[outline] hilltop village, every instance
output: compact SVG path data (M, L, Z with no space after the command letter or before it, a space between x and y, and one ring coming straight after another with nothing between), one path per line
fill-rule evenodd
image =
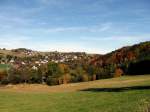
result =
M72 52L68 53L58 52L57 51L53 52L45 52L33 51L28 49L22 48L10 50L2 49L0 49L0 83L3 84L14 83L12 84L25 83L45 83L49 85L53 85L69 83L78 82L82 82L95 80L107 78L118 77L129 74L131 75L146 74L150 73L150 70L148 69L150 65L150 42L144 42L131 46L127 46L117 50L111 52L104 55L96 54L89 54L82 52Z

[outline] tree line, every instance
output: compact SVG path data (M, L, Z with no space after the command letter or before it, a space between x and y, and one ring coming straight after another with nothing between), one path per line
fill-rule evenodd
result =
M69 65L61 63L57 63L49 62L48 64L38 67L38 69L32 69L32 67L30 66L22 66L18 68L16 68L12 66L6 71L2 71L0 76L4 75L2 76L4 77L0 77L0 80L1 84L6 84L10 83L14 84L25 83L38 83L52 85L64 84L68 83L79 82L90 81L100 79L113 77L111 73L109 72L114 72L106 68L100 68L92 65L80 64L75 64Z

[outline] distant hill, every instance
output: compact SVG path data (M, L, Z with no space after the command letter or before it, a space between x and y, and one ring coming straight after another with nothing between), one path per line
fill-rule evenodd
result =
M54 85L70 83L77 82L81 82L97 80L106 78L119 77L123 75L135 75L150 74L150 41L146 41L148 42L144 42L131 46L127 46L111 52L107 54L103 55L97 54L89 54L82 52L71 52L67 53L54 51L55 52L45 52L33 51L29 49L22 48L10 50L2 49L0 51L0 62L1 66L0 67L6 67L4 66L8 64L7 71L3 69L0 74L0 83L6 84L11 83L17 84L20 83L45 83L49 85Z
M113 51L112 52L105 55L98 56L93 58L90 63L91 64L95 65L96 66L103 67L111 64L121 68L122 67L126 65L127 66L129 66L130 63L134 63L147 60L150 60L150 41L146 41L148 42L144 42L131 46L124 47L117 50ZM147 61L148 63L146 67L147 67L148 70L149 66L150 68L149 61Z
M150 59L150 41L146 41L148 42L144 42L131 46L124 47L117 50L113 51L112 52L105 55L98 56L93 58L93 61L92 59L91 63L96 64L100 64L105 63L103 64L115 63L117 64L122 63L128 61L139 60L146 59Z

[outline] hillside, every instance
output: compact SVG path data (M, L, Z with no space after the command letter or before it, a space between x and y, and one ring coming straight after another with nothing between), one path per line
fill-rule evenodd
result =
M105 55L98 56L93 58L91 62L89 63L96 66L94 67L111 68L116 68L121 69L122 73L125 74L131 74L132 71L129 71L130 67L131 64L132 66L132 64L136 66L138 64L142 65L138 67L138 66L134 69L143 69L143 70L143 73L139 73L141 74L143 74L150 73L150 71L148 69L150 65L150 61L149 63L150 57L150 42L148 41L146 42L144 42L131 46L124 47L117 50L113 51L112 52ZM137 71L136 73L135 71L134 75L139 74ZM148 71L146 72L144 72L144 71ZM143 62L144 60L144 64Z
M150 58L150 41L145 42L141 43L131 46L124 47L117 50L113 51L110 53L103 55L95 57L95 60L94 58L92 62L91 60L91 63L99 65L105 64L116 63L116 64L123 63L127 61L137 60L148 59Z
M150 104L150 75L143 75L141 76L126 76L119 78L100 80L89 82L78 83L72 84L68 84L56 86L36 85L8 85L4 87L0 87L0 111L3 112L21 112L19 111L28 112L51 112L49 111L56 112L150 112L148 111Z

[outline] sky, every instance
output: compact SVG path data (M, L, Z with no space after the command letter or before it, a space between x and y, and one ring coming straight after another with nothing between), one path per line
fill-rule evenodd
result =
M14 49L17 48L26 48L34 50L43 51L49 51L72 52L78 52L97 53L104 54L117 49L124 46L132 45L137 43L146 41L150 41L150 0L0 0L0 48Z

